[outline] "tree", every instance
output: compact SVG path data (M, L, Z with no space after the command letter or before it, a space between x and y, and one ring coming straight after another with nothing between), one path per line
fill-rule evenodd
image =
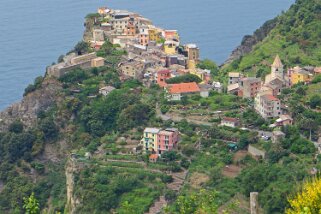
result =
M35 197L33 192L28 198L26 197L23 198L24 202L23 208L24 208L26 212L24 213L29 214L39 214L40 212L39 203Z
M84 42L86 41L80 41L82 42L78 42L74 48L74 52L75 52L79 55L81 55L87 52L88 52L89 47L88 43Z
M201 62L198 62L200 63L196 66L201 69L206 69L211 71L212 75L217 75L218 71L219 71L218 67L215 62L208 59L206 59L202 60Z
M178 207L179 211L180 214L200 214L213 213L217 213L218 207L217 202L216 204L215 198L217 194L215 191L202 189L199 192L190 194L185 196L179 196L177 202Z
M21 133L23 130L23 123L19 121L17 121L13 122L11 125L10 123L9 130L10 132L17 133Z
M302 96L305 96L306 94L306 92L304 88L303 87L299 87L296 91L296 94L298 94Z
M321 106L321 99L320 95L316 95L318 94L314 95L310 98L310 107L314 109L314 108L319 107Z
M64 57L66 57L64 55L60 55L57 60L58 63L60 63L64 61Z
M169 152L164 152L162 155L163 160L167 162L169 162L177 160L179 158L179 154L178 156L177 152L173 151L167 151Z
M52 119L46 118L41 122L40 127L39 127L41 131L43 131L45 138L45 139L50 140L55 139L58 135L59 130L58 129L56 125Z
M187 74L185 75L179 76L168 79L166 79L166 83L170 84L185 83L187 83L194 82L199 83L203 81L196 75L192 74Z

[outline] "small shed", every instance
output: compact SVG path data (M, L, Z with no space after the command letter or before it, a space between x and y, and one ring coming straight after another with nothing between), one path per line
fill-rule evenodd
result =
M149 157L149 161L153 163L156 163L159 157L157 154L151 154Z

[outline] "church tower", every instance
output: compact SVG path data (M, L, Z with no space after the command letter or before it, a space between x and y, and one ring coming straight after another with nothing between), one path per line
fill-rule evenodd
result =
M278 78L282 80L284 80L284 67L280 59L279 55L277 55L271 67L271 78L273 79Z

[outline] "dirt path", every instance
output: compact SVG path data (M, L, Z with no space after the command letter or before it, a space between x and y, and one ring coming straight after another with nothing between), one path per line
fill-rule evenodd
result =
M166 185L168 189L178 192L179 192L185 181L187 176L188 172L187 170L183 170L182 172L172 173L165 173L173 177L173 182L170 183ZM158 200L157 199L151 207L150 207L149 211L144 214L156 214L160 213L162 209L166 206L167 206L167 202L165 198L165 195L161 195Z

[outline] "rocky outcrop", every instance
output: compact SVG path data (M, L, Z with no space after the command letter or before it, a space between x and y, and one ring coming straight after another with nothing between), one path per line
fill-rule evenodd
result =
M26 127L30 127L35 124L37 119L37 115L40 111L49 109L51 107L57 102L59 101L59 95L62 89L61 83L54 79L45 79L42 83L41 87L35 91L28 94L19 102L12 105L0 113L0 131L5 131L11 123L18 120L22 122Z
M246 54L251 52L254 46L260 42L263 41L274 28L276 25L278 21L278 17L275 18L264 23L260 28L255 31L253 35L248 35L244 36L242 40L241 45L234 49L229 57L224 63L223 65L227 65L235 60L239 59Z
M66 176L66 181L67 197L67 201L65 209L66 212L70 214L75 214L76 212L77 207L80 203L80 202L77 198L76 199L74 194L75 186L75 176L74 178L75 173L79 171L79 166L76 159L72 157L67 161L66 166L65 174Z

